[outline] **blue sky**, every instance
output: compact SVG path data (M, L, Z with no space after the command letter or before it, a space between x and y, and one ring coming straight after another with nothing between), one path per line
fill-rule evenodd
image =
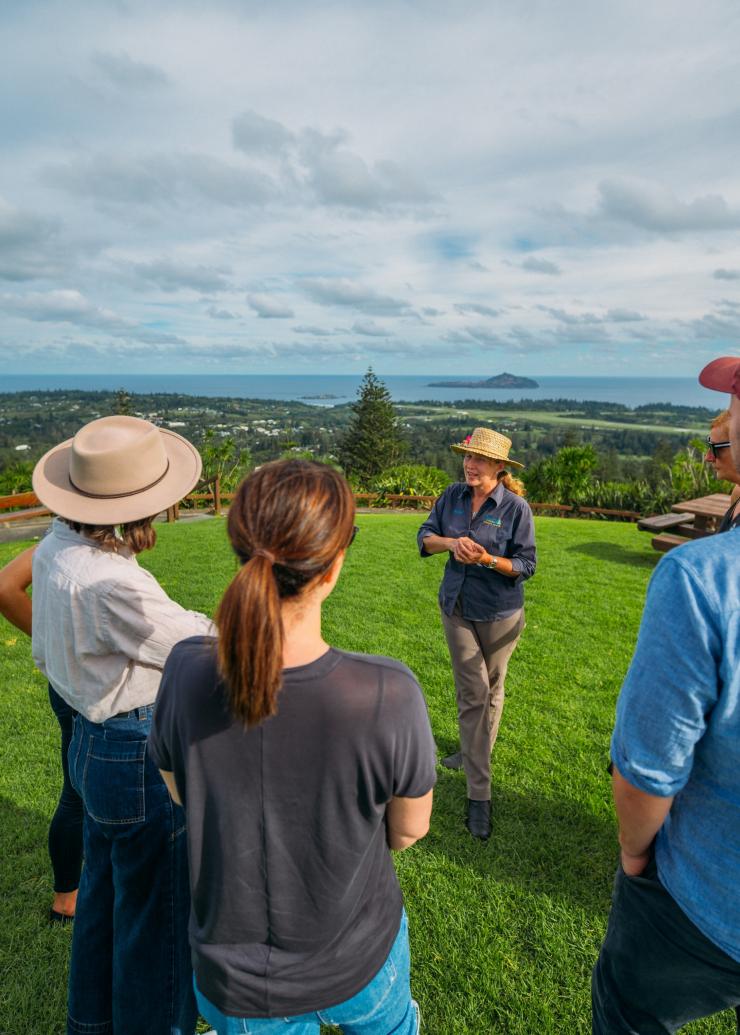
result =
M353 373L371 365L384 373L691 375L710 357L740 350L740 9L734 0L608 3L594 0L329 3L161 0L9 0L0 9L4 57L0 67L0 372Z

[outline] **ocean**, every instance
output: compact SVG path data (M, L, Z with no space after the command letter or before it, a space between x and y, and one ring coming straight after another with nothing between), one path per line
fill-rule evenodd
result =
M341 405L355 399L363 375L249 375L112 374L108 375L6 375L0 376L0 392L66 390L76 389L90 391L125 389L133 393L175 393L214 397L233 397L298 401L321 406ZM675 405L702 406L718 411L724 406L723 397L700 386L694 378L666 378L535 376L540 388L516 389L481 389L429 387L434 381L449 379L450 375L379 375L395 401L455 401L465 399L480 399L500 401L527 399L570 399L580 401L590 400L618 403L631 407L652 403L671 403ZM466 375L466 380L484 379L487 375Z

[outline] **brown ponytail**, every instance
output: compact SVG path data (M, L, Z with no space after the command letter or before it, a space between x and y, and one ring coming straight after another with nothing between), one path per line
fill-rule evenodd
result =
M519 479L515 477L508 471L503 471L499 476L499 481L503 483L505 488L517 495L523 497L526 495L526 488L523 482Z
M306 586L329 569L339 553L348 546L352 534L355 506L351 489L341 474L326 465L296 459L267 464L250 474L240 486L228 514L228 536L242 566L225 592L217 612L219 670L225 683L230 711L249 728L277 712L277 698L282 682L283 633L281 600L299 595Z

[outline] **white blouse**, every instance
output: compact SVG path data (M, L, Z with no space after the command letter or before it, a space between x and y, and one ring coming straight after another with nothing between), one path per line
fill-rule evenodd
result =
M188 611L170 599L153 576L139 565L135 557L126 550L115 554L69 528L64 522L55 518L51 530L33 554L33 596L32 654L36 665L66 702L89 720L98 723L120 713L155 702L162 668L174 644L193 635L216 635L212 622L200 613Z

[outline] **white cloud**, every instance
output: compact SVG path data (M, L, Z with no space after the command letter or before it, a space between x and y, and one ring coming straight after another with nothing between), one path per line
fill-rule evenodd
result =
M461 314L474 314L491 317L496 317L501 314L501 310L495 309L487 305L476 303L457 303L454 307L457 312Z
M260 369L290 371L322 354L331 370L356 369L377 353L386 372L417 372L420 356L431 356L437 373L455 373L461 353L482 370L494 355L514 357L521 372L644 373L695 373L698 352L734 342L738 309L716 298L719 281L730 291L740 276L735 234L740 224L740 188L735 177L740 85L733 0L711 0L699 6L617 4L598 12L587 0L574 0L565 22L557 5L535 4L519 8L470 0L464 7L403 5L377 5L246 5L227 0L159 5L136 0L94 5L71 0L64 5L22 4L4 22L0 93L14 101L3 122L3 161L0 167L0 295L6 331L41 362L65 355L109 369L104 350L123 369L179 368L229 370L245 358ZM259 300L246 309L247 290Z
M295 141L294 135L279 122L273 119L266 118L255 111L248 110L236 117L232 123L232 129L234 146L249 155L283 155Z
M262 294L250 294L247 298L249 305L257 314L260 318L291 318L295 315L293 309L288 305L283 302L268 295Z
M655 182L616 178L599 183L600 209L607 218L626 222L645 230L661 233L676 233L686 231L728 230L740 226L740 209L732 209L720 194L707 194L686 202L679 200L671 190Z
M229 288L228 274L232 271L201 265L193 266L180 262L164 258L132 264L132 269L138 279L146 283L154 283L165 292L174 292L186 289L197 290L205 293L224 290Z
M55 290L46 293L32 292L21 296L9 294L0 294L0 308L10 315L36 322L58 324L69 324L142 344L184 345L184 339L168 331L148 328L125 319L110 310L96 305L76 290Z
M20 316L33 321L52 322L69 322L77 325L117 331L131 328L130 324L109 310L96 306L76 290L56 290L45 293L31 292L21 296L8 294L0 295L0 306L8 313Z
M349 307L378 315L394 316L408 313L410 309L408 303L379 293L373 289L343 278L313 278L305 281L302 286L309 296L320 305Z
M61 259L58 240L60 227L58 220L15 208L0 199L0 279L12 281L30 280L41 277L53 276L61 271Z
M529 256L521 264L521 268L526 271L551 275L559 275L562 271L557 264L545 259Z
M369 337L384 338L389 337L388 331L371 319L356 320L351 329L353 333Z
M172 206L185 201L189 196L196 195L216 204L231 207L246 207L263 203L275 195L275 185L264 173L247 166L238 166L205 154L187 153L172 156L156 152L135 156L99 153L89 157L75 158L65 163L50 163L42 171L44 183L85 199L109 203L163 206Z
M100 73L113 85L122 89L147 90L159 88L168 84L168 77L162 70L154 65L132 59L124 50L116 53L100 52L93 54L92 61Z
M636 311L622 308L614 308L607 311L605 318L608 321L620 323L642 322L646 320L646 316Z
M331 336L333 332L327 328L311 325L297 325L292 329L297 333L308 334L313 336L322 337Z

